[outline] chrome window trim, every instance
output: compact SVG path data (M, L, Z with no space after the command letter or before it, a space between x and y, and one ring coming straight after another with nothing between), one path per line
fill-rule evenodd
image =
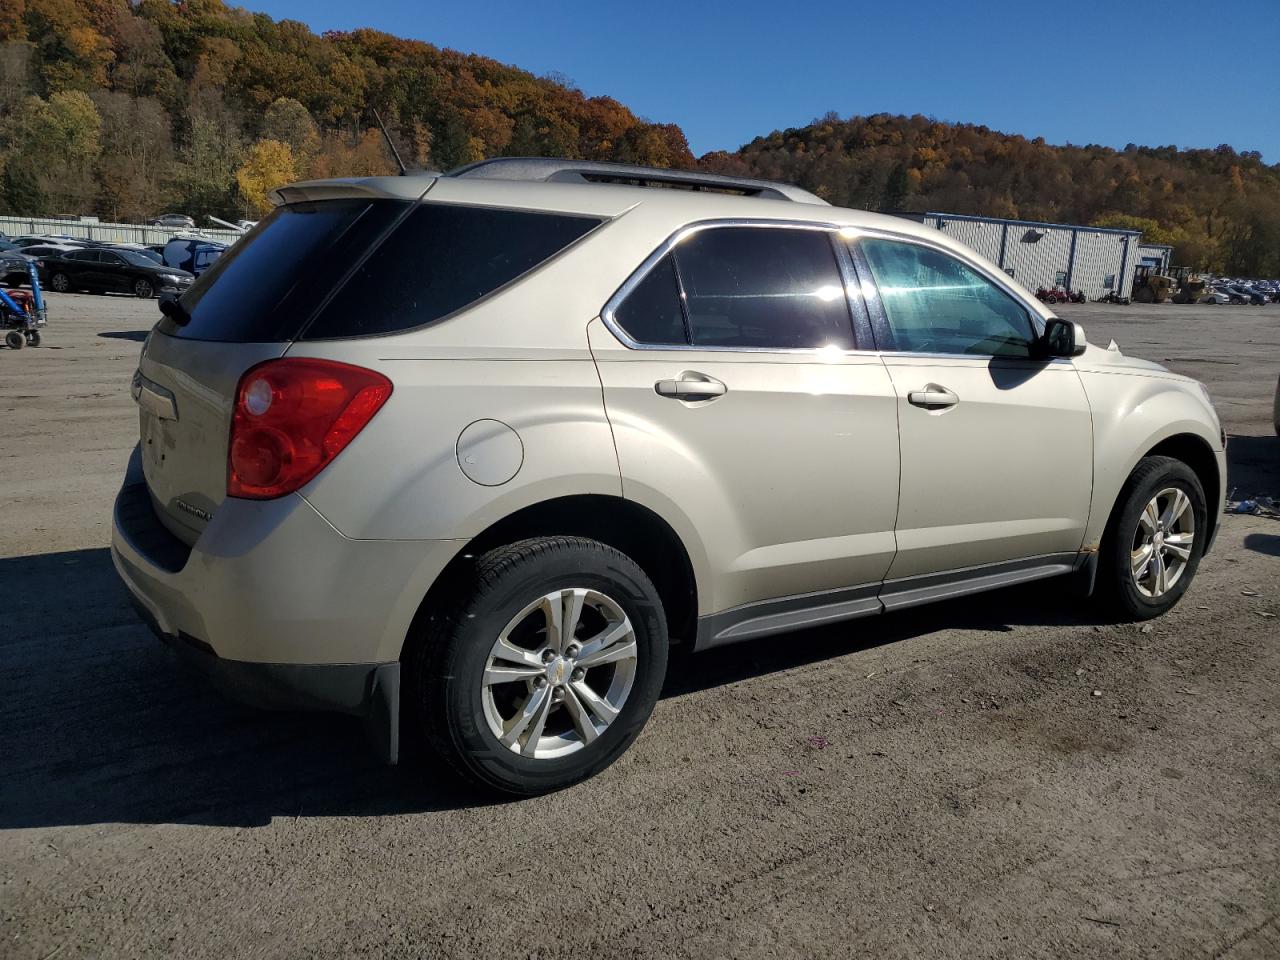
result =
M723 218L691 222L677 230L647 256L609 299L601 310L601 320L614 336L628 349L648 351L678 351L708 353L754 353L827 356L832 354L832 347L785 348L644 343L633 339L616 319L616 311L623 301L647 276L650 271L681 242L690 235L705 230L732 227L771 228L839 233L841 225L823 221L741 218ZM851 316L851 334L857 344L858 322L857 308L851 301L856 292L849 289L837 244L832 253L846 293L846 299ZM837 354L874 354L879 351L861 349L839 349Z
M1044 334L1044 320L1025 298L1002 279L963 253L928 238L878 227L865 227L821 221L743 218L720 218L689 223L677 230L645 258L604 305L599 316L607 328L627 349L642 351L678 351L712 353L765 353L769 354L830 356L831 348L776 348L643 343L633 339L616 319L616 311L626 297L639 285L652 269L686 237L702 230L729 227L747 227L814 230L838 234L836 257L853 323L855 349L837 351L840 356L911 356L928 358L1071 365L1070 358L1022 358L983 354L939 353L880 349L878 345L867 348L860 344L874 326L873 312L863 289L866 283L876 284L872 277L863 278L857 266L858 257L850 250L850 264L841 257L841 249L856 248L856 241L863 236L917 244L955 258L993 284L1025 310L1037 337ZM874 299L878 308L878 288Z

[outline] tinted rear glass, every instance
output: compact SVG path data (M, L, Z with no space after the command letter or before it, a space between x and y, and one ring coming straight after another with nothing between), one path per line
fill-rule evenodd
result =
M342 338L393 333L425 325L455 313L533 269L597 226L600 220L588 217L454 205L424 203L417 207L362 264L304 333L304 339Z
M632 339L640 343L666 345L688 344L688 340L681 307L680 290L672 260L669 255L661 260L627 296L615 313L615 319Z
M294 339L304 323L352 267L409 206L407 202L387 200L347 199L290 205L278 208L204 271L180 301L192 319L181 327L167 318L160 323L161 331L182 338L231 342L272 342Z

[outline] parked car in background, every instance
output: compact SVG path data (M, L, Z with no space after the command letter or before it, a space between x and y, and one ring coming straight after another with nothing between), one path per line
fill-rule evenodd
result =
M191 273L160 264L137 251L105 248L89 248L64 252L57 256L44 257L39 260L41 280L48 288L60 293L80 291L95 292L127 292L145 300L159 294L179 294L189 287L194 279Z
M919 223L831 206L796 186L605 163L514 159L482 162L450 173L304 183L274 192L278 208L176 301L164 304L132 379L141 432L113 512L112 560L146 620L173 648L246 696L364 715L386 758L396 757L402 733L472 780L513 794L535 794L564 787L607 768L638 736L661 692L671 642L703 649L1041 579L1047 604L1098 588L1118 617L1141 621L1167 612L1186 592L1219 524L1226 482L1225 434L1202 383L1098 345L967 245Z
M1251 288L1238 283L1228 284L1228 288L1234 296L1238 298L1235 302L1257 305L1265 304L1266 298L1262 295L1253 291Z
M87 241L79 238L51 235L24 235L11 239L13 243L24 250L34 246L82 247L87 245Z
M186 271L198 276L214 263L226 249L226 245L201 237L175 237L164 246L163 259L166 264Z
M196 223L192 217L185 215L173 213L169 213L160 216L150 221L148 225L160 227L180 229L195 229Z
M1205 304L1211 304L1215 305L1228 304L1232 302L1231 295L1223 289L1214 287L1208 287L1199 302Z
M34 244L20 248L16 251L29 260L38 261L41 257L56 256L85 248L78 246L55 244ZM29 283L29 272L21 270L17 271L9 270L4 276L0 276L0 283L11 286L21 286Z
M151 247L139 244L123 243L105 245L107 249L126 250L138 253L158 264L164 264L162 252L156 250Z

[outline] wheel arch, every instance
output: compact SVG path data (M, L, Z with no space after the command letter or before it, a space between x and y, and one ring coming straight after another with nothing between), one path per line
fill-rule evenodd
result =
M414 614L405 643L422 634L422 623L467 574L475 557L496 547L532 537L559 535L585 537L611 546L633 559L648 574L661 598L672 642L691 643L696 635L698 586L691 556L678 534L666 520L649 508L621 497L601 494L579 494L554 498L527 505L495 522L465 543L431 584Z
M1195 473L1205 494L1208 531L1205 541L1205 552L1213 541L1220 518L1220 506L1224 500L1223 479L1219 475L1217 457L1211 446L1201 437L1192 433L1177 433L1162 440L1146 451L1140 459L1153 456L1166 456L1183 462Z

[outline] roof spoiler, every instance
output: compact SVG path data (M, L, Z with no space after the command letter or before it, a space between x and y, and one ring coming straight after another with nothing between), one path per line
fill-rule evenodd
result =
M483 160L455 169L444 175L453 178L476 178L523 181L593 183L679 188L805 203L826 205L826 201L794 185L756 179L597 161L513 157Z

